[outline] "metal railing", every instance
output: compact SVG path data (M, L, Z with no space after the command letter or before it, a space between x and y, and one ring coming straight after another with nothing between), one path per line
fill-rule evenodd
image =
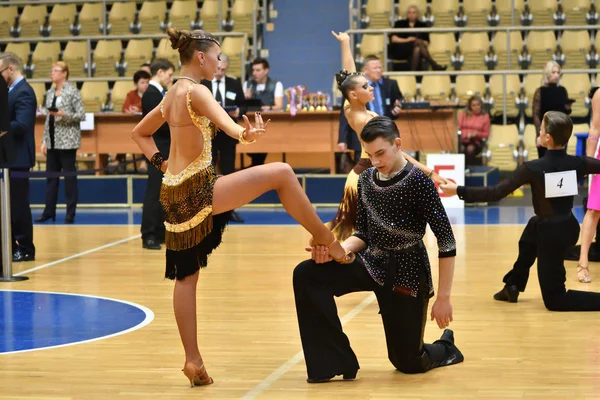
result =
M371 29L351 29L347 31L351 36L351 40L356 35L373 34L380 34L384 36L384 61L383 59L384 69L388 64L389 59L388 52L388 39L390 34L406 32L417 33L448 33L489 32L506 32L506 47L508 50L506 56L507 65L509 69L503 70L458 70L436 71L408 71L404 72L394 71L386 71L383 75L392 76L411 76L444 75L448 76L469 75L503 75L503 124L507 123L506 111L507 109L506 99L507 95L506 75L518 75L539 74L544 71L537 69L533 70L529 69L510 69L511 62L511 39L510 32L537 31L586 31L600 29L600 26L590 25L552 25L550 26L515 26L499 27L429 28L407 28ZM599 70L593 67L588 69L563 69L562 74L579 73L596 74ZM455 51L459 47L458 44L454 48L449 50ZM560 45L561 36L557 40L557 45ZM526 37L522 46L526 46L527 40ZM590 42L592 48L593 42L591 37ZM351 47L356 50L356 45ZM489 42L491 47L492 41Z
M131 80L131 77L100 77L96 78L92 77L93 62L92 51L92 42L103 40L130 40L149 39L158 40L166 38L166 34L140 34L136 35L114 35L74 36L52 37L0 39L0 44L9 43L28 43L33 41L38 42L56 42L87 41L87 78L82 77L70 78L71 81L104 81L109 80L113 81L122 80ZM218 37L244 37L242 48L239 56L241 60L240 73L242 84L245 76L245 58L248 35L246 33L234 32L219 32L214 35ZM51 82L49 77L45 79L41 78L30 79L31 82ZM231 58L238 55L227 54ZM27 60L22 60L25 66Z

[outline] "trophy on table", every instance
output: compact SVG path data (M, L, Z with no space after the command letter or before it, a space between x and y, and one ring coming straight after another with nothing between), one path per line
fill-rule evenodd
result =
M315 93L309 93L308 96L308 111L310 112L314 112L315 110L315 106L314 106L317 96L317 94Z
M289 112L291 108L291 99L292 93L291 95L291 90L295 90L293 88L289 88L284 91L287 101L287 104L285 110L287 112Z

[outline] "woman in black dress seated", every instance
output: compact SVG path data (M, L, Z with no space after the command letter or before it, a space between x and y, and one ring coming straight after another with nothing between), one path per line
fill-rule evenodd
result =
M388 53L391 60L404 60L408 59L412 71L423 70L421 60L424 59L431 65L434 71L445 70L446 66L439 65L431 56L428 50L430 40L428 32L419 32L414 34L406 32L390 34L390 43ZM419 19L420 15L419 9L415 6L410 6L407 10L407 19L397 20L393 28L425 28L428 26Z

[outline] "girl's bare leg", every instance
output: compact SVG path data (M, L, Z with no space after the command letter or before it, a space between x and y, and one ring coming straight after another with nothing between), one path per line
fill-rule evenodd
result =
M213 214L218 214L235 209L247 204L261 195L271 190L276 190L286 211L308 231L314 236L317 244L328 245L335 240L333 233L323 224L299 183L297 178L290 166L284 163L270 163L265 165L254 167L221 177L217 181L214 188L213 201ZM339 259L343 257L345 252L338 242L330 250L332 257Z
M588 266L589 266L588 253L596 231L596 227L600 218L600 211L588 209L585 215L582 226L582 240L577 274L579 281L585 283L590 282Z
M212 382L203 366L203 361L198 348L197 334L196 295L196 291L199 272L187 277L182 280L177 280L175 284L173 298L173 304L176 321L185 353L186 359L184 367L184 372L193 383L195 377L198 376L195 380L196 384L204 384Z

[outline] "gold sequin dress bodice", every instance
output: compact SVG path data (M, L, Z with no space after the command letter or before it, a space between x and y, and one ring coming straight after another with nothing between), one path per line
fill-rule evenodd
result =
M196 114L192 106L191 93L195 84L190 84L186 94L186 106L190 117L193 123L199 130L203 137L203 148L200 154L191 164L178 174L174 175L167 170L163 179L163 183L168 184L176 184L183 179L185 175L189 175L189 173L204 167L205 168L212 164L212 140L216 132L216 126L207 117ZM161 103L160 108L161 113L164 119L164 101L167 95L166 93ZM169 177L166 183L165 178ZM191 168L191 172L187 170Z
M169 250L183 250L198 245L212 229L212 194L216 176L212 164L211 141L215 132L215 126L207 117L197 115L192 108L191 93L195 84L191 84L188 88L186 96L188 113L194 124L199 130L203 137L203 148L198 157L179 173L173 174L167 169L163 177L160 197L160 201L164 211L166 234L166 245ZM164 110L161 104L161 111L164 119Z

